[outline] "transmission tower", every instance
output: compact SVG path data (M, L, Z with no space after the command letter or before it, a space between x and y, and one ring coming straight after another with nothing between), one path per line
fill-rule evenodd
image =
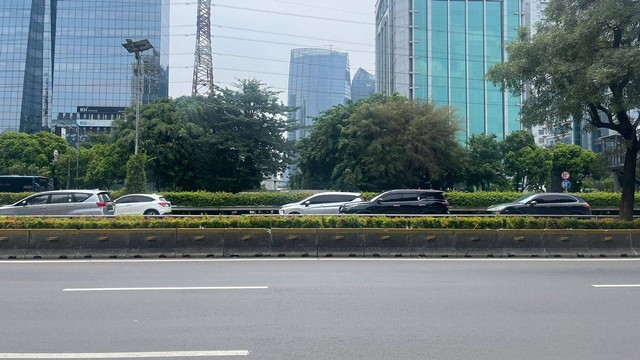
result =
M201 95L206 96L212 94L214 90L213 85L213 66L211 42L211 23L210 19L211 13L211 0L198 0L197 21L197 32L194 67L192 90L192 96Z

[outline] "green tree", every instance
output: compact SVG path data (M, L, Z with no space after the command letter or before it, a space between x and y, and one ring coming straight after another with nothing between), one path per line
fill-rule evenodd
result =
M536 146L533 135L527 131L521 130L509 134L501 144L502 152L504 158L503 162L506 175L511 176L515 191L523 191L529 186L537 188L541 188L545 183L548 178L551 167L551 160L550 155L547 150Z
M481 190L487 190L491 189L491 184L502 183L504 180L504 171L502 163L502 154L500 145L495 134L488 135L480 134L476 134L471 136L467 142L466 160L464 166L464 176L468 186L472 186Z
M57 150L59 154L56 176L60 173L61 163L61 159L73 149L69 145L65 139L48 132L41 132L33 134L5 132L0 135L0 173L4 174L25 175L34 175L51 177L54 170L54 150Z
M302 175L309 181L325 180L331 165L331 180L338 189L359 189L365 191L378 191L384 189L403 187L446 187L451 179L461 153L461 148L455 139L457 124L451 108L436 108L434 104L429 102L412 102L402 97L376 95L366 100L348 104L323 113L316 120L308 140L301 142L300 160ZM314 178L314 171L321 176Z
M145 168L147 157L145 153L141 153L131 155L126 165L127 171L127 175L124 188L125 193L145 193L147 190L147 181L146 177Z
M640 44L638 33L640 29L640 1L603 0L551 0L545 12L545 20L537 28L537 33L531 37L522 29L518 38L507 46L508 61L494 66L488 71L487 78L495 84L500 84L519 97L525 86L531 86L530 96L522 105L522 121L525 126L546 123L557 127L566 123L569 118L586 114L588 123L597 128L606 128L617 132L623 140L625 151L623 185L620 218L631 221L633 217L637 154L640 149L638 134L639 118L630 111L640 107L640 64L637 60L640 54Z
M596 173L601 170L600 166L600 162L597 154L592 151L584 149L577 145L568 145L561 143L557 143L550 149L553 157L553 166L551 176L551 187L552 191L562 191L561 184L561 173L565 171L570 173L572 185L570 190L576 192L580 190L582 180L587 176Z

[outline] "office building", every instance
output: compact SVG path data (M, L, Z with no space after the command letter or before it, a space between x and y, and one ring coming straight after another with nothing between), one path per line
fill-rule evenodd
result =
M129 54L122 46L126 39L148 39L155 48L142 53L142 103L168 96L169 0L114 0L106 2L102 0L1 0L0 5L0 113L0 131L34 132L51 128L72 128L71 133L103 130L108 131L113 120L122 116L123 110L135 101L135 78L137 67L133 54Z
M439 106L449 105L455 108L460 121L459 141L463 142L474 134L496 134L500 140L510 133L521 128L519 120L520 98L515 97L484 80L485 73L492 65L502 62L506 56L504 44L515 37L521 20L520 0L378 0L376 4L376 61L377 91L386 94L398 93L414 100L432 100Z
M313 118L317 116L322 112L336 105L343 104L351 97L351 87L349 61L348 54L343 52L314 48L303 48L291 50L288 90L288 106L298 108L291 116L298 123L299 129L288 133L289 140L297 140L307 136L310 128L313 124Z
M351 86L351 99L355 101L369 97L373 93L375 93L376 88L375 77L371 74L362 68L359 68L353 78Z

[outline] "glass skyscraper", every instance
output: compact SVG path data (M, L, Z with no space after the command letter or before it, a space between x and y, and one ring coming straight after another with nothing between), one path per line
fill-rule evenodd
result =
M371 74L362 68L359 68L354 76L352 81L351 92L351 99L355 101L369 97L369 95L375 92L376 88L375 77Z
M131 105L135 98L135 77L137 71L134 56L121 46L125 39L148 39L155 48L142 53L144 68L139 70L143 77L142 103L168 96L169 0L1 0L0 5L0 112L0 131L13 131L34 132L62 123L88 129L109 128L112 120L120 116L124 108Z
M398 93L411 99L432 100L438 105L452 105L457 111L457 115L461 118L459 140L463 142L474 134L496 134L499 139L520 128L520 97L515 97L484 80L485 73L493 65L505 60L504 44L516 37L520 21L520 0L378 0L376 7L376 57L377 91L387 94Z
M312 118L335 105L344 104L351 96L351 86L348 54L343 52L313 48L303 48L291 50L288 91L288 106L299 108L291 116L296 120L300 128L294 132L288 133L288 138L294 141L306 136L313 122Z

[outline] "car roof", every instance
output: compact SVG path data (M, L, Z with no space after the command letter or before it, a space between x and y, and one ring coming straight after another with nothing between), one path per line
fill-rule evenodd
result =
M361 194L362 193L348 192L341 192L330 191L326 192L320 192L312 195L349 195L360 196Z
M427 189L393 189L395 190L391 190L384 192L387 193L406 192L422 192L439 193L443 193L445 192L441 190Z
M95 189L91 190L81 189L69 189L65 190L53 190L42 192L33 195L51 194L64 193L71 193L69 192L76 193L106 193L109 191L103 190L99 190Z

